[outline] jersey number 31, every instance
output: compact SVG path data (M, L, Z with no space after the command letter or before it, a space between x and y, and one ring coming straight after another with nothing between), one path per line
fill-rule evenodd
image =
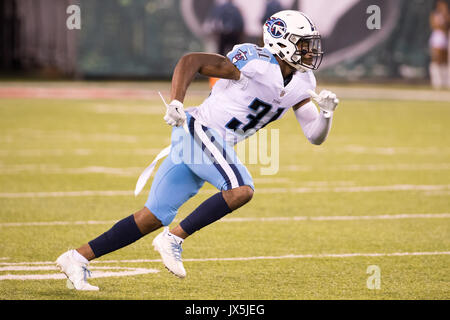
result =
M227 129L236 130L242 129L244 132L248 130L253 129L257 126L268 112L272 109L272 105L269 104L262 101L257 98L256 97L248 107L256 112L256 114L251 113L247 115L248 122L244 126L241 121L234 117L226 124ZM261 126L261 128L265 127L269 123L279 118L282 113L284 109L282 108L278 108L273 117L268 121Z

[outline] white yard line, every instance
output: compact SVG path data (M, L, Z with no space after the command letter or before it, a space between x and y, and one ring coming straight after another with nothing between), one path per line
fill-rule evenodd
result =
M280 256L267 256L245 257L216 258L196 259L184 259L184 261L200 262L207 261L238 261L261 260L267 260L290 259L320 258L340 258L363 257L382 257L405 256L418 256L441 255L450 255L450 251L445 251L441 252L408 252L386 253L355 253L333 254L292 254Z
M197 262L220 261L242 261L265 260L299 259L322 258L342 258L365 257L396 257L421 256L450 255L450 251L432 251L430 252L405 252L383 253L334 253L312 254L292 254L277 256L263 256L241 257L227 257L197 258L183 259L184 262ZM130 260L95 260L90 263L92 264L126 263L144 263L161 262L161 259L134 259ZM45 266L41 268L48 268L44 265L49 265L54 266L55 263L51 261L46 261L44 262L15 262L8 263L2 262L0 265L3 265L11 271L14 266L41 265ZM25 270L23 267L17 267L21 270ZM29 267L31 271L35 267ZM96 269L100 267L92 267ZM112 267L108 267L110 270Z
M133 191L121 190L87 190L83 191L67 191L45 192L34 192L12 193L0 193L0 198L41 198L64 197L75 197L98 196L134 196Z
M143 169L139 167L120 168L97 166L93 166L76 168L66 168L56 165L40 165L36 164L18 165L8 165L8 166L0 164L0 174L15 174L30 173L34 174L38 173L45 174L97 174L95 173L103 174L123 176L127 176L131 177L138 176Z
M0 149L0 156L9 156L13 155L23 157L46 156L78 155L82 156L107 153L112 154L125 155L129 154L148 155L156 155L160 151L162 147L139 149L134 147L129 149L107 149L103 150L88 148L58 149L60 148L42 149L38 148L32 149ZM342 153L346 154L351 153L359 154L392 155L409 155L430 156L437 155L441 156L450 154L450 148L442 147L427 147L423 148L419 147L370 147L358 145L345 145L338 147L330 147L325 151L321 149L314 149L314 152ZM93 137L97 139L110 137L108 135L98 136L89 135L84 138L89 139ZM42 135L44 133L40 131L34 131L26 134L28 136ZM121 137L122 140L130 141L130 136L126 136L125 138ZM14 139L15 135L9 134L10 139ZM164 135L165 142L170 143ZM114 139L117 140L118 136L114 136ZM63 134L59 132L53 135ZM302 165L293 165L301 167ZM304 167L309 169L309 166ZM78 140L80 137L76 136ZM310 149L303 149L305 151Z
M86 167L72 168L62 167L58 165L29 164L23 165L4 165L0 164L0 174L8 174L8 175L29 173L27 174L71 174L75 175L82 174L102 174L131 177L137 177L143 171L143 167L107 167L95 165ZM342 166L327 167L326 170L333 171L355 171L359 172L382 171L437 171L450 170L450 163L440 163L436 164L428 163L423 164L369 164L365 165L353 164ZM281 183L287 183L291 182L289 178L277 177L271 178L255 177L254 182L258 184ZM288 165L280 168L281 172L285 171L302 172L311 172L315 170L313 166L308 166Z
M293 254L278 256L229 257L217 258L198 258L184 259L185 262L233 261L279 260L288 259L306 259L329 258L343 258L366 257L393 257L426 256L450 255L450 251L435 251L433 252L407 252L385 253L340 253L318 254ZM17 272L55 271L54 273L46 274L39 273L31 274L0 274L0 280L45 280L66 279L66 276L58 271L54 261L48 261L46 262L24 262L0 263L0 272L6 272L10 271ZM96 260L91 262L92 278L117 277L159 273L160 270L137 267L107 266L99 267L98 264L134 263L162 263L161 259L137 259L133 260Z
M271 217L234 217L224 218L218 221L227 223L238 222L274 222L297 221L346 221L369 220L388 220L411 219L423 219L450 218L450 213L415 213L411 214L392 214L370 215L325 216L305 216ZM59 221L37 222L18 222L0 223L0 227L14 227L37 226L55 226L78 225L111 225L117 222L116 220L96 221L89 220L87 221ZM175 223L181 219L175 219Z
M38 129L19 128L9 131L5 134L0 136L0 142L15 142L17 138L20 141L25 138L30 137L40 141L48 141L57 137L63 140L69 145L73 142L83 142L87 141L94 142L116 142L134 144L139 142L139 137L135 135L130 135L115 133L83 133L75 131L49 131Z
M91 267L92 273L92 278L114 277L118 277L138 275L154 273L161 272L156 269L139 268L117 267ZM61 279L66 279L65 275L59 272L58 273L46 274L4 274L0 275L0 280L38 280ZM19 266L9 265L5 267L0 267L0 272L3 271L48 271L46 270L54 271L58 271L57 267L52 262L52 265L47 265L34 267L26 266ZM115 271L108 271L110 269Z
M0 162L0 174L9 174L7 175L28 173L35 174L102 174L133 177L138 177L143 170L143 167L107 167L96 165L85 167L72 168L68 167L63 167L57 164L31 164L9 165L5 165ZM284 184L292 182L288 177L255 177L254 182L258 184L273 184L280 183Z
M365 186L332 187L324 187L312 188L308 187L290 188L260 188L255 190L255 194L262 193L266 194L269 193L341 193L345 192L349 193L366 192L374 192L397 191L429 191L446 190L450 189L450 185L423 185L401 184L396 185Z
M423 163L419 164L403 163L396 164L352 164L337 166L328 166L321 169L332 171L363 171L361 172L370 171L435 171L450 170L450 163ZM285 171L302 172L311 172L316 170L314 166L302 165L287 165L281 167L280 170L281 172Z
M86 167L71 168L63 167L58 164L44 164L40 163L32 164L21 164L7 165L0 163L0 174L16 174L29 173L56 174L83 174L100 173L116 175L138 176L142 171L144 167L107 167L99 165L94 165ZM435 171L450 170L450 163L423 163L419 164L403 163L391 164L352 164L337 166L329 166L323 169L331 171L422 171ZM280 171L309 172L316 170L314 166L308 165L288 165L280 167ZM284 182L290 178L282 177L256 177L255 181L259 180L262 182ZM140 155L155 155L155 149L149 150L141 150ZM71 154L88 155L92 152L92 150L79 150ZM58 155L68 155L71 153L65 153L62 151ZM140 154L136 150L127 154ZM114 155L119 153L113 152ZM0 150L0 156L2 155Z
M138 148L124 149L100 149L78 148L73 149L0 149L0 157L6 156L7 157L11 156L28 157L51 156L85 156L101 154L101 155L105 155L105 153L108 155L144 155L153 156L159 153L160 148L137 149Z
M438 170L450 170L450 163L424 163L420 164L401 163L397 164L369 164L365 165L355 164L345 165L338 167L334 167L330 170L345 171L398 171L422 171L429 170L427 171Z
M388 220L409 219L413 219L446 218L450 218L450 213L441 213L439 214L407 214L379 215L367 216L369 215L361 216L304 216L282 217L262 217L258 218L252 217L246 217L224 218L219 221L226 222L268 222L291 221L342 221L365 220Z
M110 221L59 221L37 222L18 222L4 223L0 223L0 227L15 227L36 226L56 226L77 225L96 225L113 224L118 221L112 220L108 220Z
M403 184L399 184L395 185L365 186L351 186L329 187L314 187L280 188L256 188L256 194L279 193L341 193L345 192L349 193L364 192L375 192L398 191L423 191L425 192L450 190L450 185L425 185ZM16 193L6 192L0 193L0 198L40 198L63 197L75 197L98 196L134 196L133 191L129 190L86 190L84 191L67 191L45 192L22 192ZM217 192L215 189L209 189L205 190L200 190L199 194L209 194Z
M342 153L372 154L385 155L396 155L400 154L407 155L405 154L414 155L418 155L422 156L427 155L442 155L450 153L450 148L446 147L400 147L389 147L385 146L381 147L373 147L361 145L345 145L338 148L332 150L333 152Z

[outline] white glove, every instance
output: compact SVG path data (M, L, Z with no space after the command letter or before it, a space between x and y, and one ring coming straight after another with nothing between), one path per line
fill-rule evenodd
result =
M172 126L182 126L184 123L186 119L186 115L184 111L183 105L184 104L177 100L173 100L169 105L167 105L166 113L163 119L167 122L166 123Z
M308 89L307 91L311 96L313 100L317 103L320 109L324 111L324 112L327 116L331 116L337 107L339 100L333 92L327 90L323 90L318 94L317 94L312 90Z

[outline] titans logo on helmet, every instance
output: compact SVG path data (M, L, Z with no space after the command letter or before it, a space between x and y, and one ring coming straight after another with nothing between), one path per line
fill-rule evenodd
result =
M286 30L286 23L282 20L278 18L272 17L270 17L266 22L266 26L269 33L275 38L279 38L283 36L285 34Z

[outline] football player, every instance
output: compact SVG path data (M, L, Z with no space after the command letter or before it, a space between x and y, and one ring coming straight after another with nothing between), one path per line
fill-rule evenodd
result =
M155 237L152 244L160 254L165 267L175 275L183 279L186 275L181 256L183 241L196 232L249 202L253 196L254 186L250 173L237 157L233 146L269 123L281 118L288 110L292 109L307 139L314 144L321 144L327 137L331 127L333 115L339 101L332 92L325 90L315 94L316 82L313 71L319 67L322 60L321 36L310 18L298 11L285 10L272 15L263 26L264 48L249 43L237 45L225 56L207 53L190 53L180 59L174 70L171 85L171 100L164 119L172 127L172 138L170 152L156 172L147 201L142 209L116 223L111 229L75 250L70 250L62 254L56 262L61 271L68 277L68 284L78 290L99 290L96 286L89 284L86 278L89 261L128 245L163 226L163 231ZM187 89L197 73L207 76L220 78L213 88L211 93L200 106L184 110L183 103ZM173 220L179 207L198 192L206 181L215 186L219 191L203 203L171 230L167 227ZM200 155L205 161L192 161L191 155ZM319 110L312 101L317 103Z

